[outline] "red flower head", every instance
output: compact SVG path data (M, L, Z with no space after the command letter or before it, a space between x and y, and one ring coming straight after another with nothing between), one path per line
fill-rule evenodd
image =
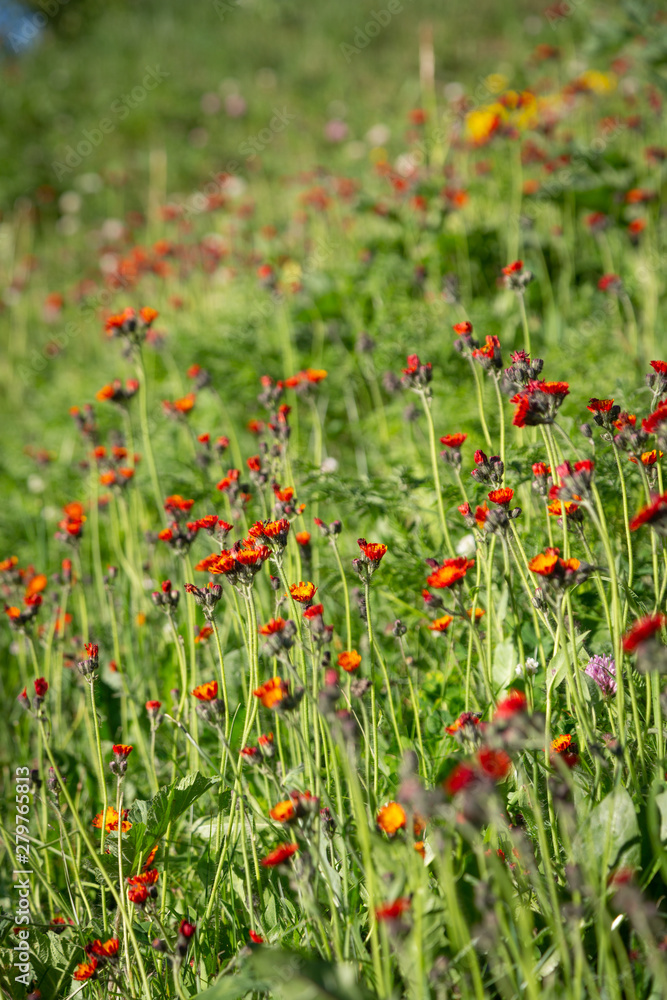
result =
M444 786L447 793L452 796L468 787L472 784L477 781L477 773L469 764L459 763L453 769L445 781Z
M294 600L300 603L309 604L312 600L318 588L311 582L303 582L303 581L296 584L290 585L289 590L291 595Z
M324 609L322 604L318 604L314 605L311 605L305 608L303 612L303 618L307 620L313 620L322 617Z
M358 539L358 544L365 558L370 562L377 564L381 561L387 551L387 546L382 543L368 543L364 538Z
M275 619L271 618L268 623L260 626L259 629L260 634L267 636L282 632L285 628L286 622L283 618L279 617Z
M249 935L252 943L257 944L264 944L264 939L252 929L249 930Z
M519 273L523 270L523 260L517 260L502 268L503 275L507 276Z
M479 750L477 758L481 769L484 775L495 781L501 781L507 776L511 768L511 760L505 751L498 749L492 749L488 747L484 747Z
M474 560L469 560L465 557L457 557L459 558L446 559L441 566L437 568L427 577L427 585L435 589L441 589L448 588L459 582L465 577L467 570L474 565Z
M599 399L594 397L589 400L587 408L590 412L597 413L608 413L613 406L614 402L613 398L611 399Z
M599 290L613 294L618 294L622 287L622 279L617 275L609 273L602 276L598 282L598 288Z
M378 921L389 922L397 922L410 908L411 902L408 897L400 897L392 903L382 904L376 907L375 915Z
M261 863L263 867L272 868L285 864L299 849L297 843L289 843L280 845L270 852L266 857L262 859Z
M39 678L34 681L34 686L35 694L37 698L44 698L47 692L49 687L48 683L45 678Z
M653 497L650 503L639 511L639 512L631 521L629 527L632 532L647 524L654 528L658 533L663 534L667 533L667 493Z
M467 439L468 435L463 433L462 431L459 431L455 434L446 434L440 438L440 444L444 444L445 448L454 448L456 449L460 448L464 441Z
M357 670L361 662L361 655L355 650L341 652L338 656L337 663L345 672L352 673Z
M639 646L651 639L664 628L667 623L667 618L663 613L648 615L637 621L633 625L623 638L623 645L624 651L628 653L635 652Z
M509 488L501 488L489 492L488 497L491 502L500 506L508 507L512 500L514 495L513 489Z
M452 327L453 331L459 336L472 334L473 330L473 325L468 321L463 321L456 324Z
M73 978L77 981L83 982L95 977L99 964L98 959L93 957L89 961L83 962L78 964L73 974Z
M494 716L494 721L511 719L514 715L525 711L527 703L526 697L524 693L516 689L511 689L505 699L498 703Z
M196 687L192 690L192 695L200 701L205 702L209 702L215 700L218 694L218 684L216 680L207 682Z

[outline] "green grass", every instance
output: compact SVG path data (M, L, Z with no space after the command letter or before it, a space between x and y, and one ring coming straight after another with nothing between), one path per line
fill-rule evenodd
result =
M667 442L660 431L627 447L594 421L589 400L610 398L642 422L667 394L648 362L665 357L661 307L664 297L663 134L658 102L664 88L665 26L650 5L582 6L553 25L539 6L407 4L348 64L341 48L381 5L253 3L223 10L151 4L65 9L38 49L2 66L6 100L0 240L2 421L0 555L19 559L2 571L3 602L21 610L32 573L45 574L44 602L26 628L2 627L0 688L9 720L0 745L4 784L0 984L9 998L29 995L9 963L17 918L14 770L37 768L29 799L30 905L28 978L44 998L70 998L86 944L118 938L119 951L82 990L91 997L410 997L653 1000L664 993L667 796L664 739L664 627L633 652L622 641L638 618L664 612L667 562L661 518L630 532L633 515L663 489L662 466L627 461ZM269 517L290 520L286 549L274 548L252 584L193 569L218 546L201 528L185 556L156 536L170 522L163 500L174 493L194 502L184 521L214 513L233 524L227 548ZM456 349L452 325L469 319L476 338L499 337L504 368L518 349L545 360L541 377L570 386L552 426L514 427L515 407L494 374ZM546 99L539 116L476 147L466 140L451 84L460 80L474 108L494 101L492 74L503 74L502 89L574 97L552 124ZM72 173L57 178L52 167L155 64L170 73ZM535 461L555 466L586 457L596 462L592 485L578 483L579 513L563 525L533 487ZM475 450L505 454L504 478L521 515L469 528L457 508L465 496L475 513L495 484L472 479ZM159 341L138 347L104 336L104 319L128 306L157 308ZM429 573L461 547L475 558L462 583L423 598ZM551 544L582 565L559 586L527 563ZM192 196L239 157L239 184L206 212ZM157 897L136 908L126 889L156 844ZM203 113L201 95L230 93L232 78L249 104L245 118ZM128 486L100 483L114 445L141 456ZM186 584L224 583L212 634L198 636L206 618ZM593 654L615 657L618 691L608 698L583 670ZM296 706L268 709L251 693L274 675L289 682ZM326 370L326 378L268 399L259 378L284 379L306 369ZM313 580L325 615L312 624L286 588ZM65 503L81 502L86 518L79 543L56 538ZM503 284L502 268L519 257L534 274L523 300ZM132 827L100 835L91 819L122 799ZM141 382L125 409L95 397L114 378ZM439 457L441 435L463 431L461 475ZM370 580L357 562L362 538L388 545ZM429 385L397 384L413 353L432 366ZM275 752L250 764L240 751L270 731ZM162 406L194 390L197 399L189 416L172 420ZM572 83L586 71L602 72L605 92L573 92ZM260 864L277 845L294 842L299 851L278 869ZM108 767L116 743L133 746L122 782ZM362 655L356 675L326 673L349 648ZM189 692L216 678L227 712ZM428 151L405 192L399 157ZM83 437L69 410L94 405L95 428ZM324 124L343 116L350 132L340 144L325 140ZM258 627L280 616L295 623L268 643ZM246 502L215 486L236 467ZM292 794L298 813L285 825L269 812ZM399 830L379 829L380 807L394 801ZM622 277L622 294L604 293L597 281L610 271ZM81 669L85 643L99 644L99 667ZM555 737L570 737L577 759L552 753ZM426 23L432 25L436 77L429 83ZM277 433L279 402L289 404L289 438ZM323 536L313 519L343 522L340 534ZM536 43L557 45L555 59L535 61ZM379 122L390 130L380 149L367 132ZM277 504L273 487L295 487L295 499ZM45 298L61 293L63 308L46 317ZM222 456L197 440L230 438ZM188 370L195 363L211 376L199 389ZM72 924L60 936L47 927L56 914ZM59 771L60 797L47 786L50 765ZM42 705L32 695L41 676L50 684ZM586 220L596 210L608 219L600 234ZM535 657L536 673L517 676L516 665ZM453 618L442 635L426 627L446 615ZM161 702L159 725L144 708L148 700ZM429 112L425 126L408 121L418 106ZM505 700L513 690L526 698L513 713ZM463 711L479 719L448 733ZM203 127L208 143L193 146L192 131ZM32 710L16 700L25 685ZM252 137L265 147L249 160ZM162 593L177 594L167 615ZM485 612L473 627L466 610Z

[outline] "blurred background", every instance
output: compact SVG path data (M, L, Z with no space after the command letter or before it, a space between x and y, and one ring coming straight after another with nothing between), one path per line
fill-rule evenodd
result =
M190 4L172 0L39 0L33 3L4 0L0 5L0 34L2 38L2 134L0 138L0 207L10 213L18 197L32 198L43 221L58 218L58 195L75 186L95 211L108 206L108 190L96 202L95 182L86 174L97 173L119 184L130 175L123 196L127 207L145 208L151 151L161 150L167 159L163 180L169 193L188 189L209 172L237 162L240 175L261 171L270 177L286 168L307 169L322 161L332 170L364 157L370 127L392 121L420 101L420 39L431 30L438 84L474 81L490 72L502 72L510 53L522 45L528 53L539 34L551 35L540 2L523 0L507 5L488 0L471 4L461 0L312 0L196 0ZM86 141L107 118L114 130L75 167L67 167L67 153ZM289 127L276 132L253 159L251 139L268 126L277 108L289 116ZM158 66L162 75L150 91L141 82Z

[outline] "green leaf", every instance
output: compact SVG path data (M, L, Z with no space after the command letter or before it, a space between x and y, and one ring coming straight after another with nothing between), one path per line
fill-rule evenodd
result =
M509 687L515 676L515 670L518 660L517 653L512 641L508 639L498 644L495 649L493 658L492 673L492 677L496 694L500 694L504 690Z
M285 1000L369 1000L368 994L357 981L355 967L349 963L334 963L314 958L308 958L296 953L262 946L252 952L237 975L223 977L215 984L197 996L197 1000L239 1000L250 991L268 992Z
M604 867L604 875L609 869L619 866L637 866L640 859L640 829L632 798L624 788L619 787L607 795L591 812L582 825L574 845L575 855L581 864L601 863Z

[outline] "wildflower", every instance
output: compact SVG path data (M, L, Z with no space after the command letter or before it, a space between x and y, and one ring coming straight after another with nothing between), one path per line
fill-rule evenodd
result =
M508 508L514 496L514 491L510 488L503 488L501 489L497 489L489 492L488 497L491 502L505 508Z
M114 960L118 954L120 946L120 942L118 938L111 938L104 942L99 939L95 940L86 946L86 952L90 958L91 955L102 960Z
M305 604L309 604L317 591L317 587L311 582L301 582L297 584L290 585L289 590L292 597L297 602Z
M276 821L282 823L288 823L296 818L296 810L292 799L287 799L276 804L269 812L270 817Z
M196 931L196 926L185 919L180 922L178 930L178 935L176 945L176 954L181 959L185 958L188 951L190 942Z
M659 535L667 535L667 493L664 494L653 497L648 505L641 509L635 517L630 522L630 530L634 531L648 523Z
M525 388L511 398L511 402L516 405L513 421L514 426L520 427L554 423L556 413L565 398L569 393L569 385L565 382L549 382L542 380L530 381Z
M111 748L114 755L114 760L109 764L111 772L119 777L123 777L126 772L128 758L134 747L127 745L116 744Z
M559 558L559 548L547 548L544 553L539 553L530 560L528 566L531 571L547 579L555 586L564 586L576 584L587 578L592 570L591 566L573 557L566 559Z
M404 388L409 388L419 392L423 392L432 379L432 367L431 363L422 363L417 353L408 356L407 361L407 367L402 369L403 374L400 381Z
M93 828L102 829L103 825L107 833L118 831L119 815L115 808L108 806L105 817L102 813L97 814L92 821ZM125 833L129 831L132 825L127 819L128 810L123 810L121 822L121 832Z
M141 884L139 885L131 885L128 889L128 898L130 902L135 904L139 909L143 908L149 897L149 891L147 886Z
M623 647L625 652L636 652L639 648L652 639L664 628L667 623L667 617L661 613L650 614L635 622L623 638Z
M49 930L58 935L62 933L67 929L68 921L60 915L56 915L51 920L49 924Z
M440 453L440 457L448 464L452 466L456 469L460 469L462 458L460 448L467 438L467 434L460 432L445 435L440 438L440 443L444 446L444 450Z
M257 944L264 944L264 938L257 934L254 930L250 929L249 931L249 935L252 943Z
M614 659L610 656L595 655L590 658L584 672L597 684L603 696L608 697L615 696L617 689L617 685Z
M202 684L198 686L191 692L193 696L201 702L210 702L217 699L218 691L218 682L214 680Z
M533 280L534 276L532 272L528 270L524 270L524 265L522 260L517 260L502 268L505 286L518 294L523 294L528 284Z
M603 274L598 283L598 287L601 292L609 292L610 295L618 295L621 291L623 287L623 283L617 274Z
M270 852L266 857L262 859L261 864L264 867L273 868L285 864L299 849L297 843L290 843L280 845Z
M215 610L218 603L222 597L222 585L209 582L205 588L200 588L187 582L184 587L187 593L193 597L197 605L201 607L207 620L212 621L214 617ZM208 633L203 628L195 641L200 641L205 638L213 632L212 626L208 626Z
M269 758L273 757L275 753L274 740L274 734L271 732L267 734L261 734L258 739L258 743L260 751L265 758Z
M392 903L388 903L382 904L376 907L375 913L377 921L390 922L397 922L409 910L411 903L409 897L400 897Z
M448 588L462 581L466 574L468 569L474 565L474 560L468 559L464 556L445 560L441 565L434 569L434 572L427 577L427 585L435 589L441 589Z
M493 717L494 721L502 721L511 719L516 715L525 711L527 704L527 700L525 694L517 689L510 689L506 697L498 703Z
M196 394L192 392L174 401L164 400L162 404L165 415L169 416L176 419L187 416L194 408L196 401Z
M355 650L341 652L338 656L337 661L338 666L348 673L354 673L358 668L362 659L359 653Z
M480 720L479 716L471 712L462 712L456 720L451 724L445 727L446 733L457 738L465 738L474 739L476 735L476 731L480 724Z
M73 974L73 978L77 981L83 982L95 977L98 969L99 963L98 959L93 957L86 961L78 964Z
M447 434L440 438L440 443L446 447L452 449L459 449L466 440L468 435L459 431L458 433Z
M458 762L450 773L445 781L444 786L447 793L452 796L464 790L477 781L477 773L470 765Z
M499 456L492 456L490 459L481 449L477 449L474 454L474 460L476 468L471 471L471 476L478 484L489 483L496 485L501 485L504 474L504 464Z
M428 625L428 629L435 632L440 633L446 632L454 618L450 615L446 614L436 619Z
M404 808L397 802L392 801L381 807L377 814L376 821L379 828L390 836L394 836L400 829L406 827L407 817Z
M503 750L484 747L478 751L477 759L480 767L484 775L492 780L497 782L503 780L508 774L511 768L511 761L507 753Z
M252 693L260 699L262 705L266 708L272 709L279 705L280 703L289 699L289 682L275 676L266 682Z
M285 628L286 622L283 618L279 617L277 619L271 618L268 623L259 627L260 634L267 636L282 632Z
M524 664L518 663L515 669L515 673L517 677L523 677L527 675L535 675L539 669L539 662L535 659L531 657L527 657Z
M580 759L577 750L576 744L573 743L571 735L564 734L557 737L551 742L550 746L551 754L550 761L554 766L557 759L561 761L567 767L571 769L577 765Z
M472 350L472 358L489 371L502 369L502 360L499 337L492 335L487 335L485 345Z

